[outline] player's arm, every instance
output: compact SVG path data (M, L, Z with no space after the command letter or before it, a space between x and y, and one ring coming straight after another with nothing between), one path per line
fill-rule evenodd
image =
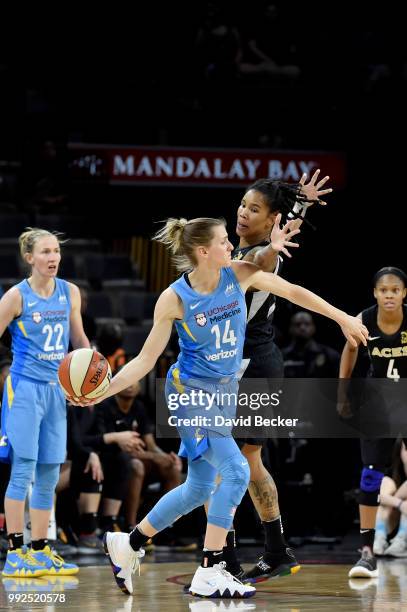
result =
M90 348L90 343L84 331L81 314L81 299L80 292L77 286L69 282L70 297L71 301L70 324L70 337L72 345L74 349L81 348Z
M340 361L339 374L339 378L345 379L349 379L352 374L357 360L360 341L356 339L356 346L351 344L347 341L342 352ZM356 317L362 321L362 315L360 312Z
M154 314L154 324L139 354L122 368L113 378L106 394L93 403L97 403L115 394L140 380L149 372L153 369L159 357L167 346L171 333L174 320L183 318L183 310L181 300L171 288L167 288L161 295L156 304Z
M2 297L0 301L0 337L2 336L5 330L10 323L21 314L22 308L22 298L20 292L16 287L11 287Z
M277 296L283 297L291 302L309 310L316 312L333 320L341 326L342 331L349 342L357 347L357 339L361 342L366 345L368 335L368 331L359 318L350 316L346 313L338 309L321 298L317 295L303 287L291 283L274 274L263 272L256 266L248 262L232 262L232 266L243 290L245 291L250 287L272 293Z
M394 492L394 483L389 477L385 476L382 481L380 489L380 505L398 509L402 513L407 513L407 482L405 482L398 488L397 492Z
M356 346L351 344L349 341L346 342L341 355L339 369L339 378L341 379L338 386L337 399L337 411L340 416L344 418L350 418L352 414L350 403L348 397L348 392L349 380L351 377L357 360L360 342L357 338L356 340ZM362 321L362 315L360 312L356 317Z

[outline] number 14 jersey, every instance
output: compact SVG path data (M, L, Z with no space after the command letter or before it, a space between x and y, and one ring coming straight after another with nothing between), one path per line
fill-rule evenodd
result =
M183 302L184 318L174 322L179 336L180 353L176 365L179 369L180 375L193 378L217 378L235 376L240 369L242 357L246 324L246 309L245 296L235 275L231 268L222 268L218 287L210 294L206 295L198 293L190 286L187 274L183 275L170 286Z

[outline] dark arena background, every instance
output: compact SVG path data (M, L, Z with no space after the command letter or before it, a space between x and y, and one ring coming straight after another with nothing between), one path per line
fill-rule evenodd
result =
M176 278L167 252L150 238L166 217L225 217L231 242L237 246L236 213L246 187L264 176L293 183L319 169L334 191L324 198L328 206L311 206L291 258L284 258L283 278L304 286L354 316L375 303L371 278L384 265L405 269L405 124L407 60L401 16L383 6L333 2L317 7L316 3L200 1L133 3L82 15L67 7L58 13L24 15L24 29L15 15L4 21L4 36L0 44L0 294L26 277L18 250L18 237L27 225L64 233L60 276L80 286L85 329L93 346L111 358L116 369L138 353L151 329L155 299ZM359 527L358 501L361 466L358 438L318 439L293 437L266 440L262 460L276 481L286 540L302 566L300 573L261 582L251 602L196 599L182 592L200 561L206 516L199 508L154 540L134 581L134 597L125 596L117 589L101 545L81 546L81 510L68 483L58 492L50 535L59 554L80 566L78 575L1 579L0 609L129 610L154 611L165 605L168 610L407 610L407 560L401 556L378 558L379 579L348 580L348 571L358 557ZM337 378L344 339L338 326L318 315L312 316L315 326L306 339L296 336L292 318L300 309L279 298L274 319L276 342L286 356L286 377ZM236 539L243 568L253 567L263 549L263 528L247 493L236 513ZM178 351L175 335L152 372L142 382L138 399L145 409L155 436L155 379L164 378ZM139 518L156 502L166 484L147 470L141 490ZM0 522L2 559L6 558L7 542L3 500L10 472L0 465ZM0 341L0 383L2 387L10 364L10 337L6 330ZM166 453L178 451L178 440L156 438L155 443ZM287 347L298 349L303 369L291 371ZM369 360L362 350L354 375L365 378ZM120 508L114 528L127 531L125 501ZM103 496L97 511L97 538L103 534Z

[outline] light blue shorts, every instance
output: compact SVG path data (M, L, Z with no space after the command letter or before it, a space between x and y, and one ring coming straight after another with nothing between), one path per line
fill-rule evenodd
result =
M2 433L7 435L8 441L13 452L20 457L35 460L40 463L63 463L66 455L67 422L65 397L58 383L37 382L22 376L10 374L5 381L2 406Z
M228 422L236 416L236 405L238 389L238 381L230 377L215 379L204 378L196 379L181 377L175 381L174 376L174 364L168 372L165 388L165 393L167 401L170 394L174 396L182 394L186 401L187 396L193 397L192 393L195 392L195 400L197 393L201 392L205 395L197 402L191 399L191 403L186 402L178 407L176 411L172 412L178 419L192 419L196 417L201 419L202 426L186 426L176 425L181 441L181 445L178 454L183 457L187 457L191 460L195 460L204 454L210 446L210 438L232 437L233 426ZM221 425L217 424L216 417L225 419L225 424ZM206 394L212 397L212 401L209 405Z

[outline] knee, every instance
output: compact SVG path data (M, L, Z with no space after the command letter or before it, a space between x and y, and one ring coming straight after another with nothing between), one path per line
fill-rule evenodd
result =
M12 468L9 482L6 493L6 497L20 501L24 501L26 497L29 487L33 480L35 465L35 461L14 456Z
M182 514L186 514L192 510L204 504L210 497L216 487L215 483L198 483L187 479L181 487L182 493L182 499L184 507L182 510Z
M384 474L378 466L369 465L364 467L362 471L360 485L360 489L359 504L367 506L379 506L379 501L380 487Z
M37 464L36 474L31 501L31 508L48 510L52 508L53 504L53 498L56 485L58 481L60 466L59 464Z
M232 457L228 458L223 465L218 468L222 478L222 482L228 482L239 488L242 487L247 488L250 478L250 468L247 460L240 452Z
M145 468L143 463L140 459L133 458L131 461L130 465L131 471L131 475L135 478L140 478L140 479L144 478L145 474Z
M250 470L250 476L251 480L259 480L265 477L267 471L263 463L261 455L261 450L259 450L259 453L251 453L245 456L248 462Z

